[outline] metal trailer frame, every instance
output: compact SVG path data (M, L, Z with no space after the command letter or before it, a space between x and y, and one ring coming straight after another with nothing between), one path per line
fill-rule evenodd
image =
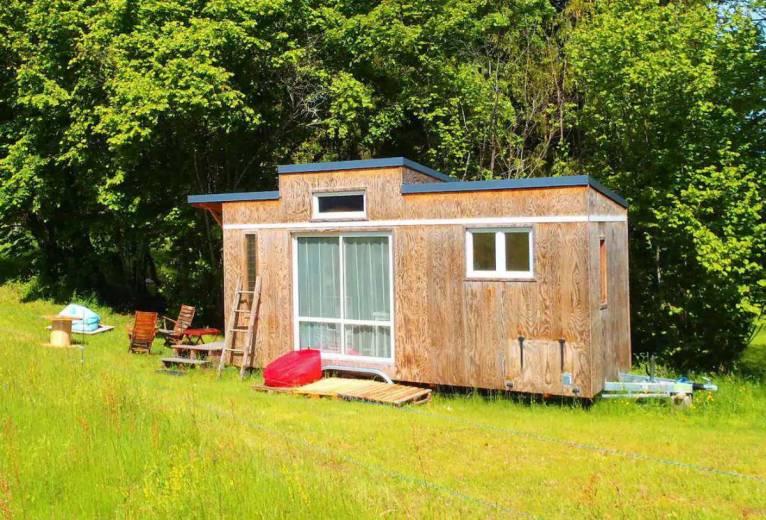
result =
M708 380L704 383L694 383L690 381L656 377L652 375L645 375L625 373L620 372L617 381L606 381L602 395L603 398L671 398L675 396L691 396L695 390L717 391L719 387Z

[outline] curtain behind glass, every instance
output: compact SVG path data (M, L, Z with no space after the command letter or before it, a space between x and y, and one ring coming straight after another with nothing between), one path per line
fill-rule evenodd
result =
M345 318L355 320L378 321L390 321L390 277L388 237L368 237L347 237L343 239L344 244L345 304Z
M340 325L333 323L299 322L299 349L317 349L324 352L337 353L341 353L341 340L339 331Z
M391 331L390 326L350 325L345 325L345 353L349 355L367 356L374 357L387 358L391 356Z
M298 237L297 242L299 316L304 317L340 318L340 276L339 239L335 237Z

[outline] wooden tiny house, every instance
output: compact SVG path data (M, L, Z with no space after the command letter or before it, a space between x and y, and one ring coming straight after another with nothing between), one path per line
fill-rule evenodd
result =
M211 211L224 228L225 303L239 280L250 285L260 275L262 286L254 365L262 366L290 349L315 348L322 350L323 363L379 368L397 381L592 397L600 392L606 379L616 379L618 371L629 369L631 357L628 290L627 206L624 200L588 176L461 182L404 158L381 159L279 166L279 191L189 196L189 202Z

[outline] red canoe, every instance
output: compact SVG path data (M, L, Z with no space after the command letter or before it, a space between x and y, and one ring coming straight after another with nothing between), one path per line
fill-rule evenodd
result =
M290 352L278 358L266 366L263 373L266 386L275 387L291 387L304 385L315 381L321 379L322 374L320 350L306 349Z

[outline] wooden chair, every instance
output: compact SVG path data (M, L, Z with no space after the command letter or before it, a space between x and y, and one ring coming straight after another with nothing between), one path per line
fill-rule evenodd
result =
M152 344L156 334L157 328L156 326L158 314L154 312L135 311L134 325L129 333L130 342L129 351L132 353L150 353Z
M178 317L175 321L167 316L162 316L163 325L158 331L158 335L165 338L165 345L176 345L182 343L186 329L191 326L196 311L195 307L186 305L181 305ZM172 328L168 327L169 322L173 324Z

